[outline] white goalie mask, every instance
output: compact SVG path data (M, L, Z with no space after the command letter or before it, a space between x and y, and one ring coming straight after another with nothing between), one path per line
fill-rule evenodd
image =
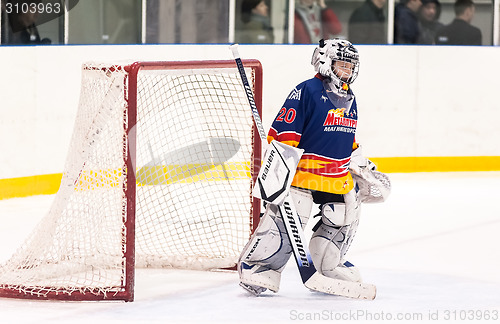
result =
M329 83L331 89L338 95L344 97L347 95L349 89L349 85L354 82L358 74L359 68L359 55L357 50L349 41L341 39L324 40L320 40L318 47L314 51L311 62L317 72L331 80Z

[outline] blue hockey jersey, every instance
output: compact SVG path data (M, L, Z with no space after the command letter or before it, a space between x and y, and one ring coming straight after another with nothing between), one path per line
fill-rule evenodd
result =
M357 107L355 98L350 88L346 98L339 97L329 90L326 83L321 75L317 74L315 77L300 84L290 93L271 126L268 136L268 141L276 140L298 148L304 149L304 153L298 165L292 184L297 187L339 194L345 194L353 188L353 181L349 171L349 167L352 150L356 148L355 135L357 124Z

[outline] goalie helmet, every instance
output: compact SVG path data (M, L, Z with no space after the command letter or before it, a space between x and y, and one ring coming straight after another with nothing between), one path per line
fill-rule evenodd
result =
M357 50L349 41L336 38L331 40L320 40L318 47L314 51L311 62L317 72L331 80L330 81L330 88L338 95L343 97L347 95L349 89L349 85L354 82L358 74L359 68L359 55Z

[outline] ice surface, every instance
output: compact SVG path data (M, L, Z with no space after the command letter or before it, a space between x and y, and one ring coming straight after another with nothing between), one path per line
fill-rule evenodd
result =
M377 284L378 296L374 301L355 300L311 292L303 286L294 264L289 262L283 274L280 293L266 293L259 297L253 297L238 286L237 274L229 271L207 272L172 270L137 270L135 302L61 302L0 299L0 323L102 323L244 323L345 322L349 321L380 322L414 321L419 323L456 322L477 322L482 318L487 323L500 321L500 172L478 172L474 173L436 173L390 174L393 187L391 195L386 203L363 206L358 232L347 258L361 269L364 281ZM37 196L26 198L0 201L0 261L5 261L15 250L49 208L54 196Z

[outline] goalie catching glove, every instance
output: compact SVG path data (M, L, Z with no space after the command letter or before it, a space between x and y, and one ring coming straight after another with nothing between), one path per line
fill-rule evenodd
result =
M361 146L358 146L353 152L351 156L351 162L349 168L352 176L359 189L358 195L361 203L377 203L385 201L389 195L391 190L391 183L389 177L384 173L377 171L376 165L371 161L363 156Z

